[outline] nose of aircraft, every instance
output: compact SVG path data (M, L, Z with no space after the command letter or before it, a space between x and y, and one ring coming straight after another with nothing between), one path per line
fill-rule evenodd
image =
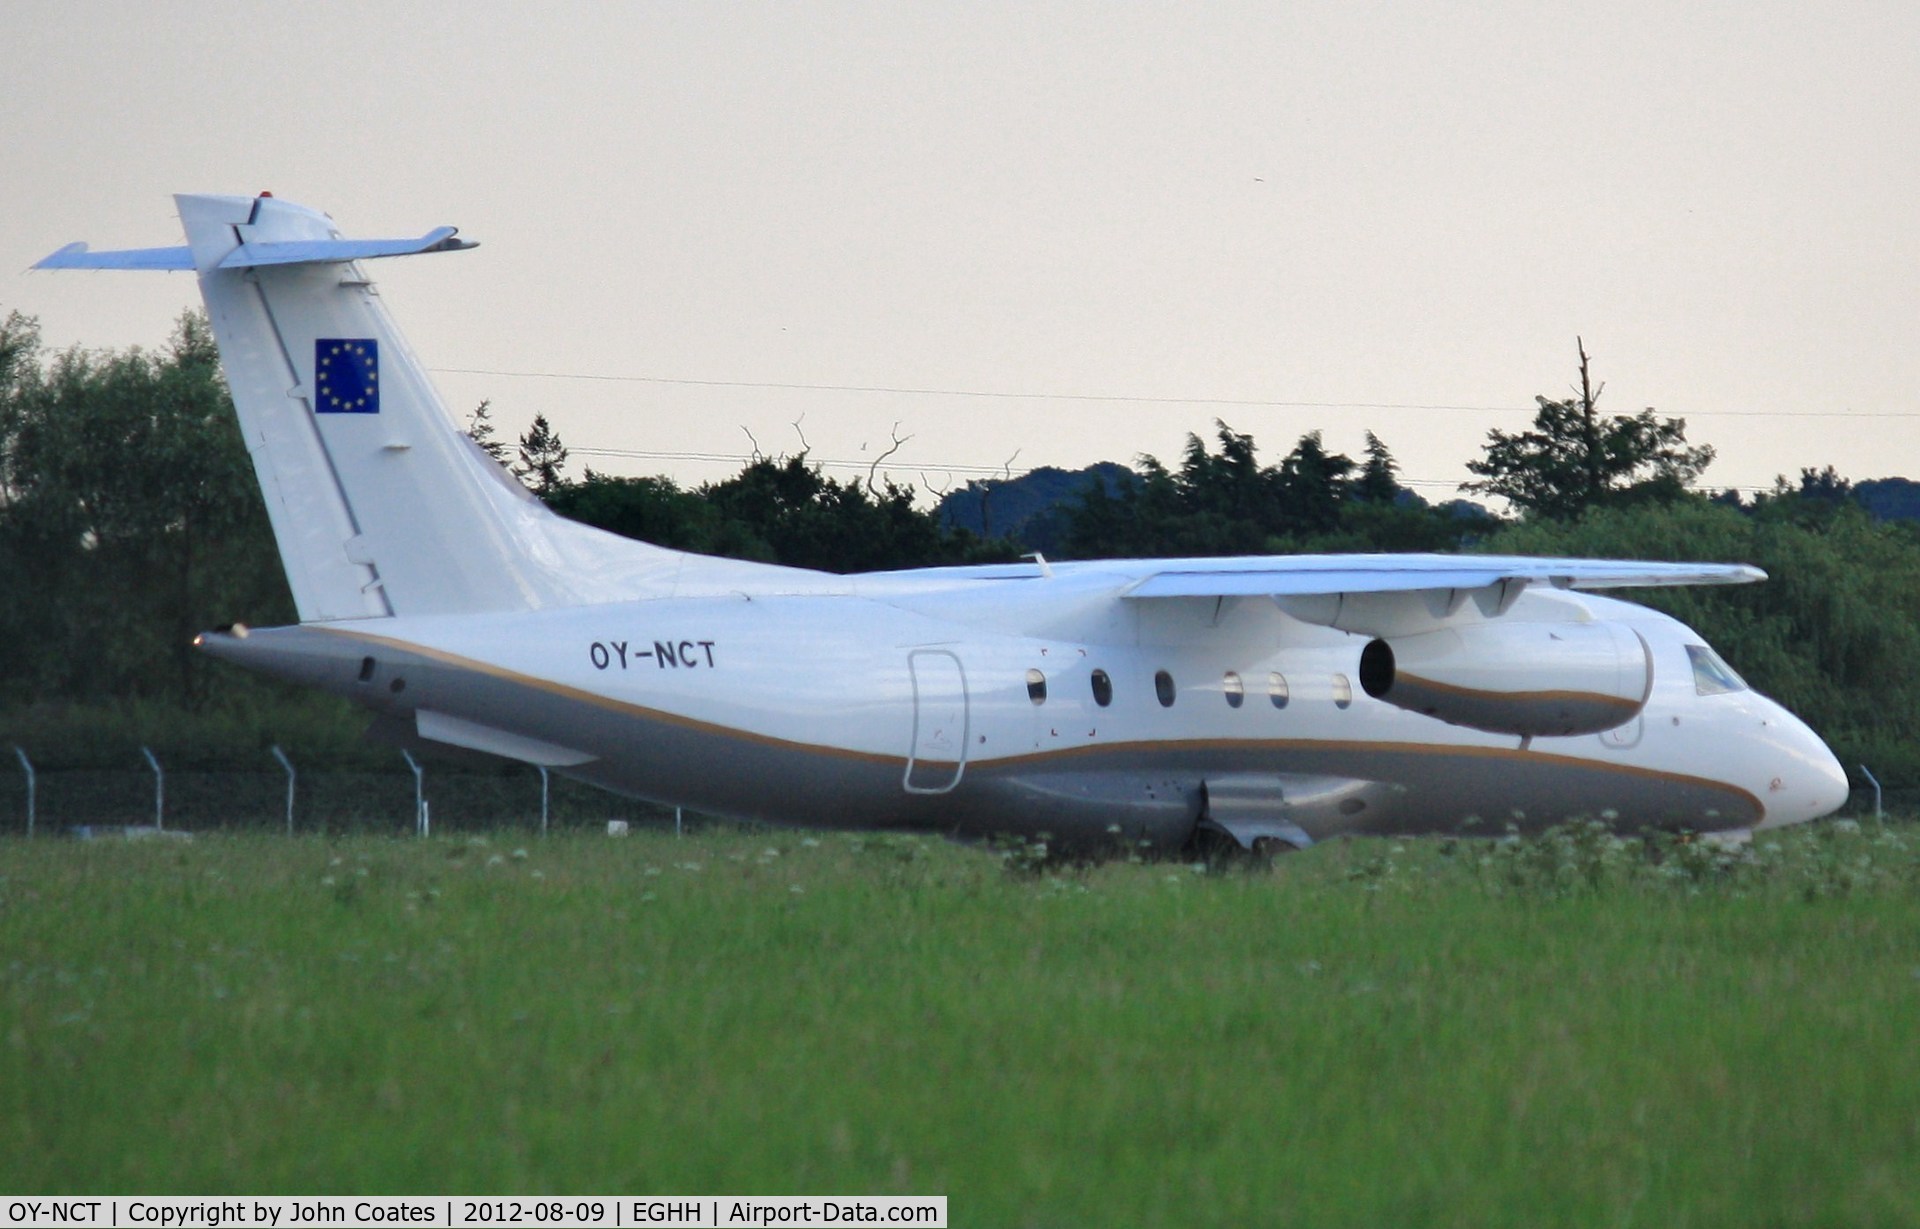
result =
M1768 723L1779 729L1775 773L1769 783L1762 827L1772 828L1811 820L1835 812L1848 801L1851 787L1839 760L1815 732L1783 709Z

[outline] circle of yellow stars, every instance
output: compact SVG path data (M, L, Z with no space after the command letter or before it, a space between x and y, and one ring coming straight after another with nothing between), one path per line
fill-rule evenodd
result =
M318 357L317 388L318 397L324 409L342 412L365 411L370 403L377 400L377 363L371 342L336 341L322 343ZM365 394L355 396L343 395L335 390L337 385L345 385L349 393Z

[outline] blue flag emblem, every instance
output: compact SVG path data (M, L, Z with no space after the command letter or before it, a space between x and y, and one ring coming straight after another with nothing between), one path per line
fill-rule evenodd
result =
M379 404L377 343L374 339L318 339L315 344L315 413L379 413Z

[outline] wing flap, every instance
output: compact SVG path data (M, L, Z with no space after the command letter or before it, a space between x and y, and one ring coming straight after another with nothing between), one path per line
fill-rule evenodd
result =
M1382 570L1338 569L1292 571L1281 569L1210 572L1165 571L1144 578L1123 595L1130 599L1236 596L1301 596L1340 593L1481 588L1511 576L1500 570L1458 568L1453 570L1411 573Z
M1748 565L1544 558L1539 557L1406 555L1402 556L1308 556L1210 561L1181 560L1141 578L1121 596L1131 600L1204 597L1257 596L1277 597L1479 589L1514 581L1580 590L1750 583L1765 579L1764 571Z

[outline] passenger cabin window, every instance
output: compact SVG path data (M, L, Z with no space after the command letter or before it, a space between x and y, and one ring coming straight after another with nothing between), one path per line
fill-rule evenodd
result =
M1350 681L1346 675L1337 672L1332 678L1332 690L1334 702L1336 707L1343 710L1351 706L1354 698Z
M1175 703L1176 695L1174 680L1168 671L1160 670L1155 673L1155 690L1159 703L1164 707L1170 707Z
M1094 669L1091 675L1091 691L1096 704L1104 708L1111 704L1113 696L1112 682L1107 672L1102 669Z
M1691 665L1697 694L1704 696L1737 692L1748 689L1748 684L1711 648L1704 645L1687 645L1686 649Z
M1223 690L1226 701L1229 706L1236 709L1240 708L1244 702L1245 694L1244 686L1240 677L1237 673L1229 671L1225 674L1223 682Z
M1029 669L1026 673L1026 682L1028 695L1033 704L1038 705L1043 704L1047 696L1047 683L1044 675L1039 669Z
M1278 672L1271 672L1269 676L1269 695L1272 706L1277 709L1283 709L1287 707L1290 697L1290 689L1285 676Z

